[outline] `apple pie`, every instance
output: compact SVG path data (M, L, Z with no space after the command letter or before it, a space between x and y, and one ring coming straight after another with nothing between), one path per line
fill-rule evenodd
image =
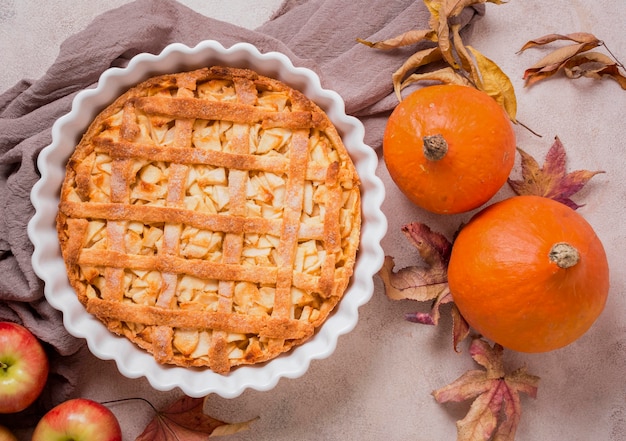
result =
M359 178L342 140L326 114L302 93L277 80L243 69L216 66L154 77L128 90L99 114L90 125L68 161L60 198L57 231L70 282L87 311L104 323L111 332L124 336L151 354L159 363L190 367L207 367L223 375L236 366L265 362L308 340L328 317L347 289L354 267L360 237L361 217Z

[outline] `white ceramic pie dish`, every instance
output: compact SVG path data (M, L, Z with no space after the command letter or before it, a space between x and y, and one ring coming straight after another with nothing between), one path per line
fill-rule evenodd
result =
M363 143L364 128L358 119L345 114L343 101L337 93L322 88L318 76L311 70L294 66L285 55L274 52L261 54L254 46L241 42L226 49L217 41L205 41L192 48L179 44L168 45L160 54L138 54L123 68L111 68L102 74L96 88L82 91L74 98L71 111L56 122L52 129L52 143L43 149L38 158L38 167L42 178L32 187L31 198L36 213L28 224L28 234L34 246L32 261L35 272L45 283L44 293L49 303L63 313L64 325L70 334L85 339L91 352L100 359L114 359L121 374L130 378L145 377L156 390L169 390L177 387L190 396L199 397L212 393L228 398L236 397L246 389L267 390L273 388L282 377L295 378L304 375L312 360L326 358L335 350L338 337L352 330L358 322L358 309L370 299L374 291L373 278L382 265L384 255L380 242L387 229L387 222L381 210L385 188L375 173L378 161L375 151ZM309 341L285 354L264 364L236 368L227 375L219 375L207 369L193 369L158 364L151 355L137 347L127 339L113 334L98 320L87 312L78 300L68 281L55 227L60 188L64 177L66 162L89 124L102 109L130 87L154 75L177 72L218 64L252 69L264 75L276 78L301 91L323 108L337 128L354 162L362 182L362 210L363 220L360 247L351 284L337 308Z

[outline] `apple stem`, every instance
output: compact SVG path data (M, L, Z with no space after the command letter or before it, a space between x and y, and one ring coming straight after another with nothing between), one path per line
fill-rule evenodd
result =
M137 400L142 401L148 404L154 411L158 413L158 411L152 403L148 400L144 398L140 397L132 397L130 398L124 398L113 400L112 400L101 402L102 405L114 404Z
M3 370L7 370L9 367L9 365L2 361L0 361L0 369Z

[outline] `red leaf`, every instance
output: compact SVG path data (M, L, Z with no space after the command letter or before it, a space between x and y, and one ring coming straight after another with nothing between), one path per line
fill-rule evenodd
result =
M146 427L143 433L137 437L135 441L206 441L212 435L236 433L248 429L251 421L235 424L229 424L206 415L203 411L205 398L193 398L184 396L169 405L165 410L158 412L152 420Z
M431 325L438 325L441 306L453 302L447 282L447 269L452 248L452 244L444 235L432 231L427 225L415 222L405 225L402 230L410 241L417 249L425 266L410 266L394 272L394 261L392 257L386 256L383 266L379 273L384 285L386 295L393 300L400 300L433 301L429 312L418 311L404 315L407 320L416 323ZM469 326L454 304L451 309L453 321L453 345L455 352L459 343L469 335L470 330Z
M550 198L560 202L574 209L580 208L582 206L574 202L570 197L582 189L587 182L595 175L604 172L598 171L579 170L567 173L566 168L566 151L557 136L554 142L547 154L542 168L531 155L518 148L521 157L522 179L518 180L509 179L508 183L518 195L535 195Z
M447 266L451 252L452 244L441 234L431 231L429 227L420 223L412 223L404 226L402 230L411 242L417 249L426 266L416 266L404 268L394 273L394 259L387 256L379 274L385 286L385 292L390 299L397 300L410 299L420 301L427 301L434 300L445 294L448 289L447 284Z
M513 441L521 415L520 391L535 399L539 380L537 376L529 375L523 367L509 374L505 373L502 357L503 347L497 344L492 347L484 340L477 338L472 341L470 348L470 353L476 362L486 369L468 371L452 383L431 393L439 403L464 401L474 399L466 416L457 422L458 441L486 441L492 439L500 441Z

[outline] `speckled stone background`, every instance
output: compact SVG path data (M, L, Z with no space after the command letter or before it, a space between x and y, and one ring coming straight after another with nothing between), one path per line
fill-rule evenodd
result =
M607 307L595 326L575 344L551 353L530 355L506 352L505 364L512 369L525 364L530 372L542 377L537 400L522 397L523 414L516 440L626 441L626 312L624 251L626 247L626 212L625 131L626 92L614 81L570 80L559 77L525 90L521 77L525 69L545 54L544 49L515 54L527 40L550 33L592 32L604 41L617 57L626 62L626 3L620 0L514 0L502 5L487 4L487 14L476 23L470 44L498 63L514 82L519 104L518 119L542 136L538 137L517 125L518 145L541 160L557 135L568 152L568 169L604 170L575 199L586 205L578 211L592 224L605 245L611 269L611 289ZM424 327L404 321L403 315L426 306L409 302L394 302L386 299L379 279L372 300L361 309L361 319L355 330L341 339L331 358L313 362L307 374L296 380L283 379L269 392L247 391L235 399L210 398L207 409L210 414L234 422L260 416L249 431L229 437L232 441L351 440L454 440L456 435L454 421L465 414L468 404L438 405L429 393L455 379L467 369L475 367L466 351L458 355L451 350L449 324L445 316L439 328ZM4 91L22 78L38 79L53 61L63 40L82 29L99 14L129 1L86 2L78 0L0 0L0 91ZM145 397L158 407L181 395L179 391L161 392L153 390L145 379L122 378L113 362L98 360L86 351L81 368L81 383L76 394L102 401L128 397ZM417 261L416 254L399 230L404 223L419 220L450 236L469 215L440 218L412 206L395 188L381 163L378 174L386 182L387 198L383 208L389 215L389 231L383 243L386 254L394 256L398 265L409 265ZM283 0L236 1L186 0L180 2L203 14L253 29L269 18ZM153 415L146 405L136 401L111 407L122 423L125 440L134 440ZM505 187L495 198L510 196L510 190Z

